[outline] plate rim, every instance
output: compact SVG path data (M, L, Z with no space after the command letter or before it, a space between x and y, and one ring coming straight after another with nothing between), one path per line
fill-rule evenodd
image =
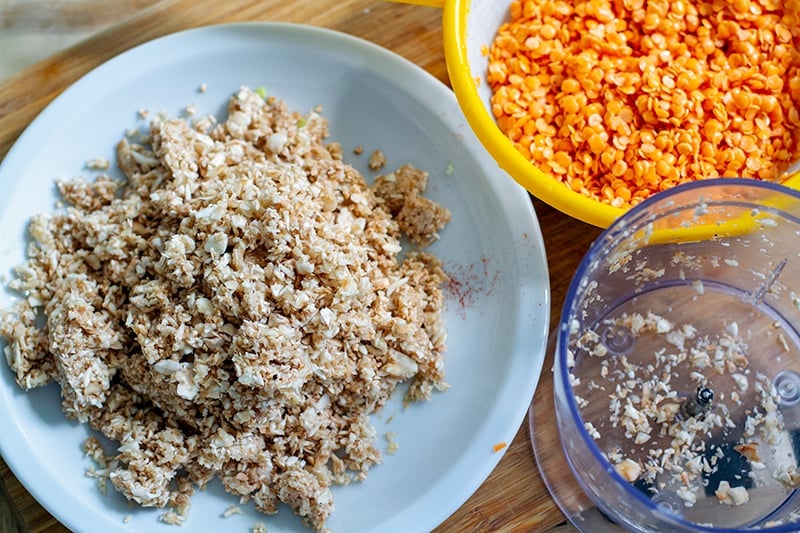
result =
M132 47L110 58L93 68L71 83L45 106L23 130L0 162L0 183L19 166L25 168L17 153L26 149L33 142L32 138L58 109L68 104L73 94L79 93L107 71L134 58L139 54L204 33L254 31L260 32L259 38L274 40L268 32L284 32L321 38L364 54L379 56L394 67L405 69L436 83L439 88L448 92L453 104L457 106L456 98L447 85L425 69L393 51L363 38L334 29L291 22L261 21L211 24L190 28L161 36ZM530 239L529 248L540 252L531 251L528 258L537 262L535 266L529 264L528 269L538 275L541 285L536 288L542 323L539 334L534 336L537 346L527 346L535 365L524 365L531 376L524 391L514 391L528 402L515 402L515 409L506 411L507 417L515 422L506 425L509 432L507 445L474 470L479 472L471 477L472 483L462 487L458 497L451 498L451 505L439 506L439 514L429 516L426 524L431 529L439 525L464 504L489 476L511 445L511 441L524 424L525 416L542 372L550 315L551 291L547 261L542 233L534 207L526 191L497 166L496 172L508 182L501 184L506 190L499 190L496 182L500 180L487 173L486 181L491 182L493 192L502 194L506 201L512 200L516 209L515 215L524 216L529 225L526 236ZM60 522L71 529L80 528L81 522L74 521L74 513L65 513L61 506L53 503L45 490L47 482L32 478L31 473L20 467L20 452L14 450L12 439L3 431L0 437L0 453L11 471L34 499ZM474 135L461 114L456 120L464 122L464 135Z

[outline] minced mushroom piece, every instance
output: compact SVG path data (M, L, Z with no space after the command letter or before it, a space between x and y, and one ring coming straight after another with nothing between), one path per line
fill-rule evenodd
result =
M87 168L97 170L106 170L110 168L110 162L108 159L101 157L97 157L87 160L85 164Z
M800 485L800 469L798 469L796 465L780 465L773 474L773 477L788 489L791 490L797 489Z
M425 246L429 245L439 237L438 232L449 222L451 215L448 209L421 195L427 187L428 173L409 165L400 166L396 171L377 176L373 188L374 193L380 203L397 221L402 232L406 234L413 243Z
M634 482L638 479L642 472L642 468L639 463L631 459L626 458L614 465L615 470L628 482Z
M386 159L384 153L380 150L375 150L371 155L368 164L369 168L376 171L382 169L386 164Z
M728 481L724 480L720 482L715 494L718 500L723 504L736 506L743 505L749 501L749 494L744 486L731 487Z
M93 183L67 182L58 185L71 207L60 213L35 216L30 225L32 244L10 287L26 296L0 316L0 332L7 340L6 358L20 386L28 390L55 380L60 386L65 414L98 430L117 444L116 452L102 463L110 482L127 498L143 506L167 508L160 520L178 525L186 518L192 493L215 477L243 504L249 502L264 513L276 513L280 502L288 504L309 526L321 531L334 506L330 485L364 479L369 469L382 460L369 414L381 409L400 382L409 383L405 401L428 400L434 390L444 390L443 272L440 261L429 252L411 251L399 258L401 228L355 169L342 161L340 145L326 142L327 122L314 110L304 116L289 111L284 103L243 88L230 99L226 121L153 118L148 145L119 142L117 162L126 179L118 182L103 176ZM101 458L95 441L89 441L86 452Z
M758 451L758 444L754 442L750 442L734 446L734 450L738 452L750 462L760 462L761 460Z
M429 198L416 195L409 198L397 216L397 221L401 229L413 243L425 246L432 244L439 236L438 231L448 223L451 216L449 211Z

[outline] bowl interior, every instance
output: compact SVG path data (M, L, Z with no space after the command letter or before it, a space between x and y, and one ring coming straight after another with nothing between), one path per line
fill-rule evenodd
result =
M491 110L491 89L486 79L488 60L488 51L500 26L509 19L509 2L498 2L494 0L450 0L445 2L443 20L444 46L450 80L461 108L468 122L485 148L503 169L516 181L536 197L557 209L575 218L600 227L606 227L623 213L623 209L600 203L572 190L535 166L516 150L511 142L498 127Z

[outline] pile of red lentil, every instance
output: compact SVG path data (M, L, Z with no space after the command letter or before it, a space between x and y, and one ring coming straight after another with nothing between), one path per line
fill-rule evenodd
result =
M687 181L727 176L777 181L800 155L800 0L593 0L572 2L560 0L512 1L509 21L500 28L489 50L488 81L492 90L492 110L502 131L513 141L518 150L534 164L574 190L599 201L621 208L633 206L652 194Z

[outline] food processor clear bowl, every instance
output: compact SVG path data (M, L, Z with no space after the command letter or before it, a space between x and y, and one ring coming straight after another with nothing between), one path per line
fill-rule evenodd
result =
M800 194L789 188L748 179L716 179L682 185L652 197L620 217L595 241L577 270L567 294L559 326L549 344L554 360L553 390L539 389L530 414L533 448L547 486L566 515L581 531L800 531L800 325ZM553 395L555 411L541 399L542 395Z

